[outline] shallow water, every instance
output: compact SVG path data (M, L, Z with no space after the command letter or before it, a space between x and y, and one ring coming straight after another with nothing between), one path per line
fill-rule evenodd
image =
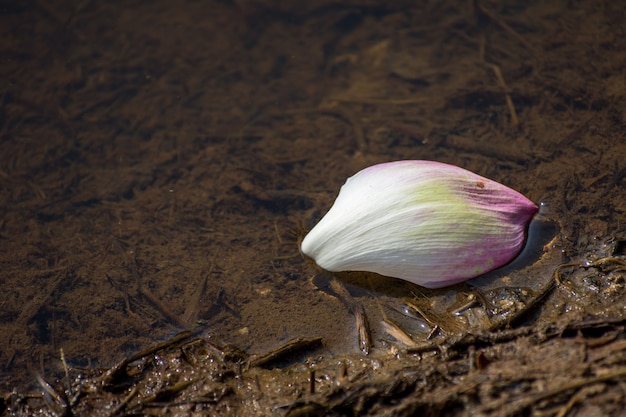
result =
M583 263L622 254L626 235L624 174L623 105L626 92L620 60L623 40L612 35L619 27L610 10L569 10L566 2L551 5L506 2L499 11L534 48L451 1L428 7L405 3L376 7L367 2L311 2L301 8L278 2L158 2L12 5L3 4L0 19L4 87L0 141L0 279L4 294L0 304L0 389L32 384L34 373L48 374L61 371L61 351L71 365L89 367L109 365L129 354L186 328L230 342L251 353L265 352L294 337L324 337L325 344L314 353L330 355L359 352L354 314L329 286L332 278L298 255L298 238L328 209L345 178L373 163L403 159L431 159L462 166L519 190L534 201L549 201L550 211L532 225L527 251L506 268L449 289L429 292L399 281L367 274L335 275L367 313L373 333L373 350L393 342L380 323L390 317L418 340L433 330L427 320L398 314L410 300L429 312L446 332L492 326L499 313L507 320L507 307L526 303L549 282L560 263L580 263L563 269L563 278L579 289L544 308L544 321L568 312L621 314L623 270L600 271ZM487 321L475 304L460 311L477 290L503 308ZM562 25L589 28L572 31L552 23L555 8Z

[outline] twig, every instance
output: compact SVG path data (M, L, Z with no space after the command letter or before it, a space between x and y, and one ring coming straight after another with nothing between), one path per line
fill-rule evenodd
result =
M384 331L391 336L396 340L404 345L409 347L416 346L416 342L402 329L395 323L388 318L384 318L381 323Z
M556 279L551 278L539 291L537 295L524 305L524 307L518 311L514 312L507 320L497 321L492 324L488 330L494 330L502 328L505 324L508 326L515 323L527 314L538 306L540 302L544 300L557 286L557 282Z
M181 342L191 337L193 333L189 331L184 331L179 333L171 338L160 343L158 343L133 355L121 361L109 369L102 375L102 379L105 384L109 384L114 380L126 374L126 369L127 365L135 361L150 355L156 352Z
M155 296L148 290L140 287L138 292L142 295L156 307L171 323L181 328L187 328L187 323L171 310L165 303L160 300Z
M208 279L212 272L215 265L212 263L207 273L203 277L198 287L194 292L184 313L183 312L182 321L187 325L183 327L190 328L198 315L200 303L205 290Z
M358 304L355 304L354 314L355 316L356 324L358 335L358 344L361 351L366 354L366 355L370 353L372 345L371 330L370 332L369 322L362 306Z
M505 97L506 102L510 113L511 121L513 127L517 127L519 124L519 120L517 116L515 107L512 100L510 93L507 91L509 90L504 80L500 67L494 64L486 63L486 64L494 73L498 81L498 83L503 90Z
M112 417L118 415L130 402L137 394L139 389L136 385L123 400L109 413L109 417Z
M504 30L510 34L535 55L538 55L537 50L503 20L499 18L496 14L492 12L480 3L480 1L476 0L474 3L476 9L481 13L490 19L494 22Z
M299 338L293 339L267 353L253 357L250 361L250 366L254 367L257 366L262 366L274 361L285 355L298 351L314 347L321 344L323 341L322 337L315 337L313 338Z
M363 308L359 303L355 301L346 289L337 279L333 277L330 282L330 285L338 298L348 307L355 317L358 336L358 345L360 350L365 354L369 354L372 344L371 334L367 317Z

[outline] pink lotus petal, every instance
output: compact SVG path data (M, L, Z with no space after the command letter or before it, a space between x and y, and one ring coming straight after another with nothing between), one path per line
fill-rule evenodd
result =
M456 166L430 161L396 161L366 168L347 180L330 210L303 240L301 247L303 253L314 259L319 266L330 271L368 271L406 280L430 288L436 288L454 284L477 276L506 264L516 257L523 247L527 225L538 209L536 205L519 193L503 185Z

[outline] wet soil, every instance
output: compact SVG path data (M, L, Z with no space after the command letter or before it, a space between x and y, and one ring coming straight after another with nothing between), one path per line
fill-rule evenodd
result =
M588 1L307 1L257 0L61 2L0 0L0 284L0 415L537 415L620 415L625 411L626 351L626 180L626 11L620 2ZM505 184L544 204L533 224L526 253L508 267L458 286L429 291L400 281L364 273L327 274L299 254L298 241L328 209L345 179L368 165L399 159L430 159L458 165Z

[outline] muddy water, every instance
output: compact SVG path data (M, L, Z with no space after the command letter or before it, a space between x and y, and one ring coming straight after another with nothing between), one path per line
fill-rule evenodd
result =
M281 1L192 2L64 2L0 3L0 69L3 81L0 120L0 335L0 389L31 385L35 372L48 375L61 371L61 354L73 367L103 367L186 328L222 339L250 353L265 352L294 337L323 337L324 345L306 354L333 355L359 352L353 312L331 287L333 278L299 256L297 242L330 206L345 178L371 164L398 159L430 159L458 165L497 180L551 207L533 228L528 253L506 269L450 289L427 291L398 281L366 274L337 274L336 278L369 315L374 350L394 344L381 322L390 316L418 341L432 336L433 322L450 333L463 328L489 328L541 295L557 270L568 286L530 315L549 322L565 314L623 315L623 271L617 262L593 263L606 258L623 258L626 234L625 145L624 36L619 6L582 2L576 10L564 2L507 2L470 9L466 2L440 2L426 7L413 2L319 1L297 6ZM406 302L416 304L428 317L406 319ZM477 288L493 306L488 315L482 303L472 303Z

